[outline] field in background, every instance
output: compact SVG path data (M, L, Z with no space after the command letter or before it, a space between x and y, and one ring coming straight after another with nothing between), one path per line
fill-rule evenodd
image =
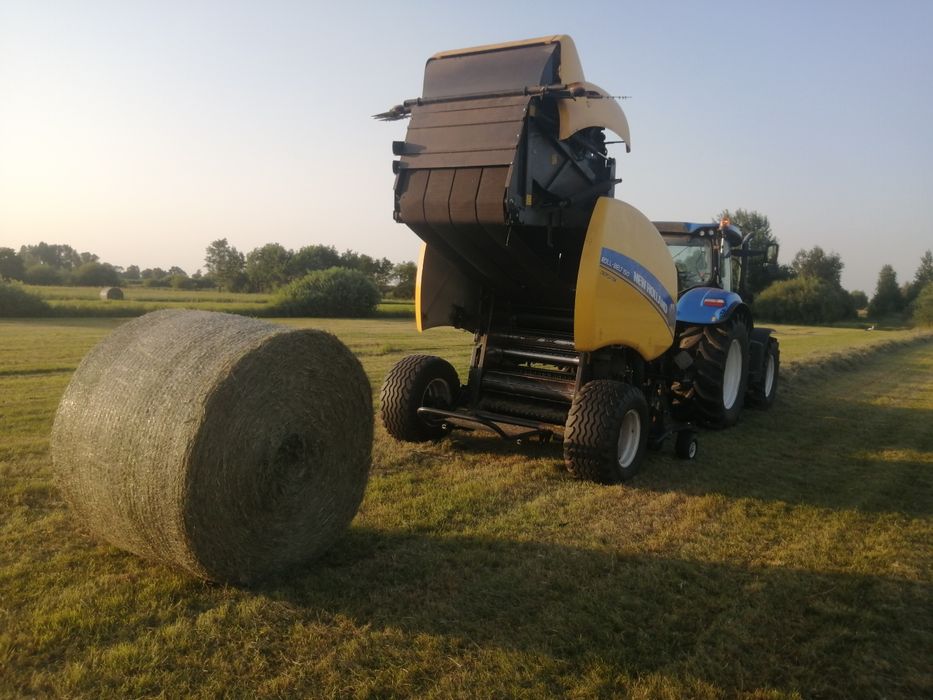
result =
M22 285L25 290L45 300L52 308L56 316L72 317L121 318L140 315L163 308L180 308L197 309L263 317L270 315L274 294L221 292L212 290L182 290L136 286L121 287L125 296L124 300L103 300L99 298L100 287ZM413 301L386 299L377 307L376 316L380 318L412 318L414 313Z
M459 434L439 444L400 445L377 429L373 474L363 508L344 540L308 572L252 591L203 584L86 538L75 527L51 482L47 439L55 407L75 367L87 350L121 321L112 318L0 321L0 696L214 695L360 697L415 694L434 697L547 696L719 697L728 696L921 697L933 691L928 649L933 648L933 485L933 342L889 346L914 334L781 326L782 362L794 377L770 413L747 412L736 429L702 433L698 461L682 463L667 452L650 455L644 472L626 487L604 487L572 480L562 469L559 444L513 446L487 436ZM330 329L358 354L375 389L392 363L411 351L445 355L462 371L469 359L470 335L443 328L417 336L410 320L300 320L285 323Z

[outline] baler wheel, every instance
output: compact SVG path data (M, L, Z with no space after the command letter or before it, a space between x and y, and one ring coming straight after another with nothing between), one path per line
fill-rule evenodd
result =
M765 356L760 380L748 388L748 398L751 405L762 410L768 410L774 402L777 393L779 374L779 351L777 343L773 339L769 341Z
M574 398L568 417L564 439L564 459L566 468L576 477L606 484L613 484L628 480L637 473L643 460L648 436L648 407L643 394L631 385L609 380L595 380L586 384Z
M676 381L672 387L675 405L681 418L691 418L709 427L716 428L730 427L737 422L744 403L748 380L748 332L744 321L736 319L717 325L687 327L680 334L679 347L693 357L693 375L692 386Z
M446 432L441 424L429 422L418 415L418 408L425 407L446 409L454 407L460 391L460 382L456 371L450 363L440 357L423 355L411 355L404 358L393 367L385 378L381 391L381 419L388 433L397 439L409 442L421 442L442 438Z

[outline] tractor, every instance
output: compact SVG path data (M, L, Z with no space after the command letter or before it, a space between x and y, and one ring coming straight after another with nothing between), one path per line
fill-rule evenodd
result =
M416 284L415 311L417 330L450 325L474 333L474 346L465 384L449 361L431 355L406 356L389 371L381 390L381 419L388 433L401 441L437 440L453 430L486 429L510 440L562 438L565 465L573 475L602 483L624 482L638 472L647 448L659 449L672 437L676 454L691 460L697 453L696 425L723 427L734 424L746 396L763 407L771 405L777 385L778 346L768 330L754 328L750 309L732 288L741 284L738 261L747 264L750 252L740 231L732 225L654 224L633 206L614 198L617 166L607 147L614 142L632 148L628 122L616 98L585 79L572 38L561 35L437 53L426 62L422 94L375 117L383 120L410 119L404 141L394 142L394 217L422 239Z

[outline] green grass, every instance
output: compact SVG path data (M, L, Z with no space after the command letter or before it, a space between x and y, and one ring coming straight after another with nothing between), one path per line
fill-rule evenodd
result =
M333 551L307 571L252 591L205 584L82 536L52 484L47 442L53 413L72 371L85 352L120 321L110 319L0 321L0 696L439 697L928 697L933 689L929 650L933 647L933 485L933 343L920 342L868 352L871 344L910 339L908 334L780 326L783 365L795 375L770 413L747 412L736 429L701 433L701 454L693 464L677 460L667 451L649 456L644 472L626 487L603 487L570 479L562 469L559 445L513 445L485 436L459 434L438 444L400 445L377 429L372 480L358 518ZM443 328L418 336L406 320L289 320L288 325L322 327L337 334L359 355L375 389L390 366L409 351L449 356L461 372L469 360L470 336ZM860 358L836 370L839 353Z
M25 290L40 297L50 305L53 316L75 318L95 317L100 318L123 318L142 315L155 310L167 308L187 308L263 317L276 316L277 312L272 308L274 294L220 292L212 290L183 290L129 286L123 288L125 300L100 300L99 295L100 287L85 287L22 285ZM377 306L375 316L379 318L414 318L414 302L409 300L385 299Z

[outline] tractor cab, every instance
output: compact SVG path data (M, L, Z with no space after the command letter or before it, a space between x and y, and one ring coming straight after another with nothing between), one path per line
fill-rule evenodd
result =
M739 228L725 220L719 223L702 224L682 222L653 222L663 237L677 269L678 285L678 297L695 288L715 288L730 292L739 292L741 288L740 280L741 274L740 256L735 254L744 244L743 234Z

